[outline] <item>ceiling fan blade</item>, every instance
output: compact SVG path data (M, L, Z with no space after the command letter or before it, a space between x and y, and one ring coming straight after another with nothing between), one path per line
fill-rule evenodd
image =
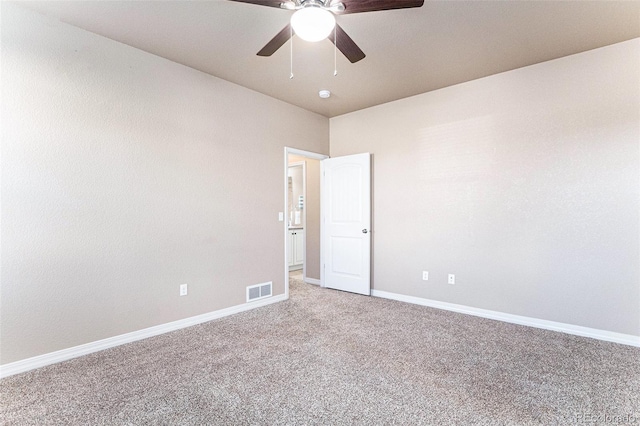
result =
M352 63L358 62L366 56L364 53L348 35L337 23L336 25L336 35L333 31L328 37L329 40L336 45L336 46L344 55ZM337 33L337 45L335 38Z
M259 56L270 56L274 53L291 38L291 28L289 23L261 49L257 54Z
M343 14L356 13L387 10L420 7L424 5L424 0L340 0L344 5L346 10L336 13Z
M281 7L281 3L286 2L283 0L228 0L231 1L245 3L253 4L257 5L273 7L279 8Z

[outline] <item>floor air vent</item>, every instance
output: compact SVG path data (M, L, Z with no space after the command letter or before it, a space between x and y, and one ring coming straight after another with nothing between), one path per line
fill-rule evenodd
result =
M263 283L251 286L248 286L246 291L247 297L247 302L253 301L264 298L272 296L272 282Z

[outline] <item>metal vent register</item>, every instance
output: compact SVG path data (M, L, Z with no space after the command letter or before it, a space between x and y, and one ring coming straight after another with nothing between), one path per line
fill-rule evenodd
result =
M269 297L272 295L272 282L263 283L251 286L248 286L246 291L247 297L247 302Z

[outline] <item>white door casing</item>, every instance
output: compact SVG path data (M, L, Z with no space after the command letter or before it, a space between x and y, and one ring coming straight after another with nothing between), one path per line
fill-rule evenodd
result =
M370 182L370 153L352 155L326 159L321 162L323 179L321 196L322 224L323 280L325 287L362 294L370 295L371 205Z
M320 162L328 157L327 155L309 151L288 147L284 147L284 171L283 175L284 201L282 214L279 218L282 222L285 241L284 254L284 271L285 293L285 298L289 299L289 255L290 251L288 242L289 238L288 220L285 220L285 212L288 212L288 177L289 155L295 155L316 160ZM309 282L314 281L314 283L323 286L323 271L320 267L320 280L312 279L307 277L306 266L306 261L303 267L303 274L305 281ZM303 259L307 256L305 244L303 247L304 254ZM320 265L322 265L322 252L320 249ZM305 215L305 224L307 207L303 211ZM306 229L303 241L306 241Z
M287 235L286 243L287 245L287 252L288 266L290 267L295 264L294 263L294 249L293 247L295 243L294 238L293 231L289 231Z

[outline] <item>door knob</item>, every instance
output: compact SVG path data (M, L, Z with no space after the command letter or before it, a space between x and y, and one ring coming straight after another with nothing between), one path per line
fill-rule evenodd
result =
M369 231L367 229L363 229L362 232L363 233L365 234Z

